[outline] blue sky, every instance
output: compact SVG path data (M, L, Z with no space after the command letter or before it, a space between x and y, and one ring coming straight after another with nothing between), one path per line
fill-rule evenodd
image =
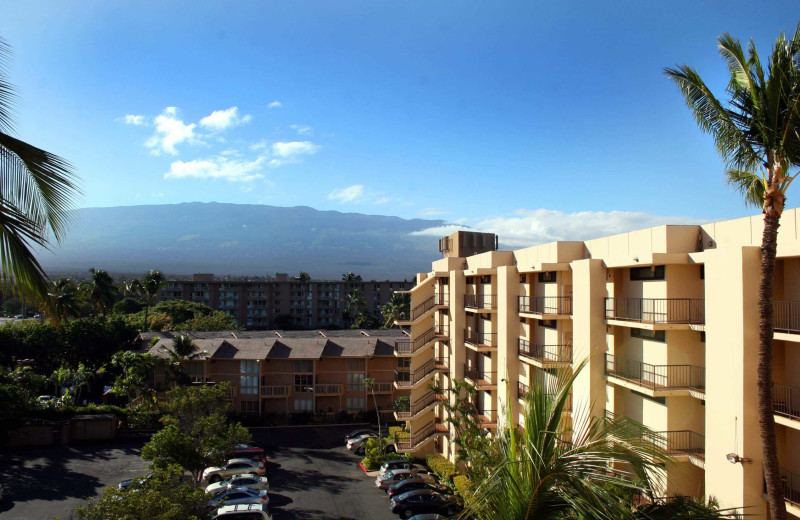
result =
M11 79L21 90L16 127L21 138L72 160L82 176L85 195L80 205L93 207L197 201L255 203L441 219L495 231L519 244L556 238L585 238L586 230L604 234L650 225L726 219L756 213L725 185L712 141L697 129L676 88L663 75L664 66L692 64L719 94L724 89L726 70L716 51L715 38L725 30L744 40L753 36L764 57L780 31L792 32L800 17L796 2L685 1L537 2L232 1L228 2L58 2L32 0L4 5L0 33L15 49Z

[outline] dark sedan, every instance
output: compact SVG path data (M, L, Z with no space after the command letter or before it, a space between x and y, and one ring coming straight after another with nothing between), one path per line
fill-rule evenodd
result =
M391 497L394 496L398 496L407 492L419 489L428 489L443 494L452 494L452 490L447 486L440 484L436 484L424 479L411 479L411 478L399 482L390 486L387 490L387 494Z
M463 509L463 501L458 497L451 495L443 495L427 489L420 489L405 493L401 495L393 497L390 501L390 510L402 518L408 518L416 514L431 513L446 514L444 515L451 516Z

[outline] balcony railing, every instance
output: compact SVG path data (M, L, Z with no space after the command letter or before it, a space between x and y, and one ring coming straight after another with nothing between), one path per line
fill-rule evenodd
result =
M775 383L773 386L773 403L774 413L783 416L789 417L795 419L800 419L800 388L792 387Z
M464 377L474 381L478 387L485 385L497 385L497 371L480 371L472 367L465 363L464 366Z
M497 341L497 333L490 333L472 330L468 329L464 329L464 341L469 344L481 347L490 347L495 348L498 346Z
M419 413L435 402L443 400L443 396L436 392L430 391L418 399L404 410L398 410L397 415L398 419L404 420L412 417Z
M794 301L775 301L773 305L774 319L774 330L777 332L791 333L796 334L800 333L800 302Z
M449 325L440 323L435 325L434 330L434 335L438 338L449 338Z
M400 432L395 434L395 441L397 449L401 451L407 451L413 449L432 436L437 433L447 433L446 427L434 420L422 427L417 429L413 432Z
M289 393L289 385L281 386L267 386L261 385L261 397L287 397Z
M572 345L543 345L531 344L527 339L518 338L518 355L527 357L543 363L572 363Z
M611 354L605 354L606 366L605 371L608 376L616 377L652 390L683 389L705 391L705 368L692 365L653 365L632 360L624 361Z
M393 391L393 382L377 382L372 390L376 394L384 394L389 393L390 395Z
M315 384L314 391L317 396L334 396L342 394L342 384Z
M517 395L519 399L527 399L530 390L529 386L521 382L518 382L518 390Z
M551 297L543 296L519 296L519 313L561 315L572 315L572 296Z
M478 410L478 417L480 424L485 425L492 424L496 424L498 419L497 412L496 410Z
M497 294L482 294L478 295L474 294L466 294L464 297L464 306L467 308L482 310L493 310L497 308Z
M800 506L800 475L791 472L782 468L779 468L780 477L783 488L784 499L789 502L797 506Z
M658 324L705 324L704 312L705 308L705 300L701 298L605 298L606 319Z
M441 306L449 306L449 292L443 291L445 292L439 292L435 294L435 301L434 305Z
M447 366L447 361L445 357L432 359L412 371L395 371L396 378L395 379L398 387L410 387L414 385L430 374L438 369L445 369Z
M412 338L404 338L395 340L395 349L398 354L412 354L434 339L436 335L436 330L432 327L421 334L416 335Z
M315 389L315 385L311 384L307 385L300 385L296 384L295 386L294 384L294 392L297 393L313 393Z
M635 432L639 430L638 435L650 441L669 455L686 455L705 460L705 440L704 435L688 430L654 431L642 424L636 421L623 416L617 415L610 411L606 410L605 415L606 419L610 421L622 421Z
M410 316L410 320L413 321L417 319L434 307L435 301L435 297L431 296L418 305L414 307L411 311Z

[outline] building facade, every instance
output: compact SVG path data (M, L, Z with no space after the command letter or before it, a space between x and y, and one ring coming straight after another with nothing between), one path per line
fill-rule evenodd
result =
M381 306L388 302L393 292L408 289L413 286L413 282L403 281L364 281L320 280L300 281L282 273L269 280L241 281L218 280L211 274L195 274L191 280L169 280L159 292L159 300L186 300L202 304L233 316L238 326L259 330L289 328L299 328L304 329L342 327L348 325L342 315L345 309L344 300L353 291L360 291L366 304L366 311L379 320Z
M408 337L403 331L395 330L284 331L172 332L142 333L139 338L147 344L149 354L166 359L174 338L181 335L190 337L199 356L194 360L184 362L184 368L195 383L215 383L227 381L232 385L232 398L235 409L242 414L336 413L344 411L354 413L378 409L389 414L392 403L409 392L397 386L394 381L407 378L408 368L394 356L394 341ZM363 382L368 378L375 381L374 387L367 387Z
M766 513L756 391L758 338L758 294L762 216L700 225L663 226L586 241L556 242L514 251L496 251L490 246L483 253L464 255L458 245L465 237L449 237L443 259L433 262L431 272L419 274L411 295L410 338L396 341L396 357L408 360L411 410L397 417L406 421L411 436L401 449L419 455L436 452L455 459L452 435L438 397L430 391L431 383L447 389L456 378L477 386L476 404L484 427L493 431L509 417L518 424L529 387L553 385L559 369L572 369L585 362L572 390L572 408L599 417L627 417L648 427L677 462L667 467L664 494L714 495L724 507L747 507L747 513L762 518ZM800 300L800 211L785 211L779 235L775 290L774 397L780 460L789 512L800 519ZM730 463L729 454L739 455L744 463Z

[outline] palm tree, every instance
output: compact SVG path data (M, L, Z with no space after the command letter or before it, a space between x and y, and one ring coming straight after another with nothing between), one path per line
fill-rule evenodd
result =
M95 310L96 315L101 314L106 315L110 314L117 297L117 289L110 275L105 270L95 270L95 268L90 268L91 280L81 284L87 294L88 298Z
M208 355L207 351L198 350L191 339L191 338L182 335L173 339L172 346L162 346L161 350L167 354L170 368L174 375L176 381L180 384L184 384L188 383L188 376L182 366L184 362L202 359Z
M142 280L135 279L124 282L124 289L125 293L140 299L145 303L145 313L143 330L149 330L149 310L165 281L164 275L159 271L152 270L144 276Z
M344 304L344 310L349 319L351 324L355 324L360 314L363 314L366 307L366 302L364 297L360 290L356 289L351 292L346 296Z
M71 317L76 317L80 315L81 303L79 297L79 290L78 286L74 280L61 276L56 280L51 282L47 291L48 306L50 310L51 323L54 324L67 321Z
M378 447L381 452L383 451L383 445L381 428L380 413L374 391L376 384L375 378L365 378L363 381L366 390L372 394L373 400L375 407L376 414L378 427L378 439L379 437Z
M410 293L400 293L394 292L389 301L381 307L381 314L385 320L384 324L384 328L391 328L397 320L406 319L410 314Z
M46 235L51 234L56 243L60 243L70 220L75 198L81 193L77 186L78 178L72 166L66 160L11 136L13 129L12 113L16 97L15 88L8 79L6 72L11 53L10 45L0 37L0 266L0 280L8 282L18 291L44 298L48 290L47 276L35 257L31 247L46 247L50 245Z
M719 52L728 65L731 78L726 92L731 97L724 106L713 94L695 70L686 65L665 69L666 73L679 87L700 128L713 136L718 151L725 163L727 181L740 191L746 203L761 208L764 216L761 252L761 276L759 290L758 414L761 432L765 479L770 506L771 519L782 520L786 517L783 493L778 467L772 397L773 292L777 235L788 188L798 173L796 169L800 162L800 134L797 129L800 117L800 30L799 24L791 41L780 35L771 54L766 76L752 39L748 44L746 55L739 41L726 33L717 39Z

